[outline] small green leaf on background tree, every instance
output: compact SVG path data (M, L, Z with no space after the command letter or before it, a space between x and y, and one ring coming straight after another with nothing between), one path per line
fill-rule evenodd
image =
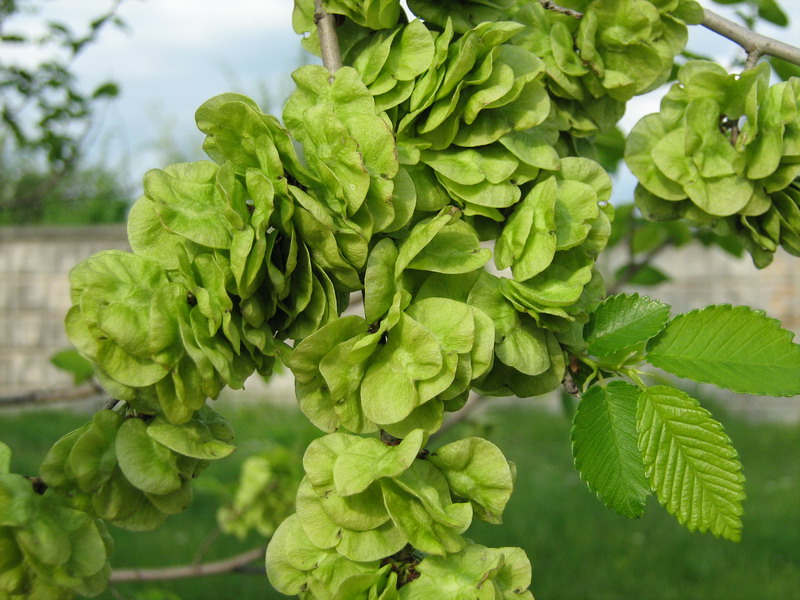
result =
M62 370L69 372L73 377L76 386L90 379L94 373L94 369L92 363L83 357L74 349L67 349L58 352L51 356L50 360L53 365Z
M714 535L736 541L741 539L742 502L745 497L742 467L736 451L722 427L696 400L680 390L667 386L655 386L640 392L637 420L639 443L647 476L662 505L691 531L711 531Z
M774 70L783 81L787 80L791 77L800 77L800 66L794 64L775 57L770 57L770 63Z
M671 278L659 269L650 265L641 265L627 264L618 269L615 273L615 280L625 278L625 282L630 285L653 286L670 280ZM636 269L634 273L629 276L628 274L632 269Z
M669 318L670 307L662 302L634 294L619 294L608 298L597 307L586 326L584 332L589 352L597 356L610 355L650 339L661 331Z
M669 322L665 329L647 344L647 360L653 365L673 374L700 382L712 384L740 393L780 396L800 395L800 345L792 342L794 334L781 328L779 321L768 317L763 312L743 306L714 305L677 316Z
M636 416L638 389L632 385L621 381L612 381L605 388L594 384L583 396L576 411L572 432L572 449L576 467L580 471L581 477L607 506L622 515L633 518L641 516L645 509L645 501L651 490L644 473L644 465L637 444Z
M111 82L107 82L97 87L92 93L92 97L94 99L103 97L110 98L115 98L119 96L120 92L120 87L115 83Z
M758 15L765 20L781 27L786 27L789 23L789 18L775 0L757 0L756 4L758 8Z

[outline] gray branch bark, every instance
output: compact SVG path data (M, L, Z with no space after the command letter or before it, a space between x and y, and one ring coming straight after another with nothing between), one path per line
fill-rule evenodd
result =
M790 45L752 31L741 25L727 19L704 7L704 18L701 24L708 29L734 42L740 46L747 52L749 57L764 55L770 55L800 66L800 48Z
M204 576L216 575L245 570L248 565L254 561L264 559L265 553L265 547L258 547L238 555L219 561L171 567L144 569L123 569L111 571L110 583L170 580Z
M335 28L334 17L326 12L322 6L322 0L315 0L315 12L314 19L317 26L322 56L323 64L332 74L342 67L342 62L338 39Z

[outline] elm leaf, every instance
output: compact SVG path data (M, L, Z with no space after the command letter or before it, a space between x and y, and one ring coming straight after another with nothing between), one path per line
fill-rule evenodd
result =
M794 334L782 328L779 321L767 317L763 311L754 310L745 306L713 305L706 308L678 315L670 321L661 333L649 341L647 347L647 360L653 365L673 374L700 382L708 383L740 393L779 396L792 396L800 393L800 346L792 341Z
M736 451L722 428L698 402L680 390L667 386L656 386L640 391L637 418L638 443L644 463L645 473L661 504L691 531L710 531L714 534L737 542L741 536L742 501L745 497L742 467Z
M583 395L575 413L572 431L572 450L576 467L588 485L608 507L625 516L633 518L641 516L645 508L645 501L651 490L644 473L644 465L637 444L636 418L638 391L633 385L620 381L612 381L606 386L593 385Z
M594 311L584 329L584 336L590 353L596 356L608 356L645 341L657 335L664 327L669 317L670 307L662 302L634 294L618 294L604 300Z

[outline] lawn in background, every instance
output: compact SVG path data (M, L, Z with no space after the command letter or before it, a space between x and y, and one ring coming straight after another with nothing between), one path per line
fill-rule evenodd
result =
M633 522L604 508L574 472L569 449L569 419L537 408L535 401L521 401L498 403L471 424L461 425L447 434L447 439L487 434L516 465L519 478L502 527L476 523L468 534L473 540L490 546L519 545L526 549L534 564L533 591L538 600L786 600L797 597L800 586L800 427L747 423L724 414L716 405L710 409L723 422L744 462L747 482L743 541L737 544L686 531L651 498L645 516ZM166 527L154 533L134 534L112 529L118 545L112 563L118 567L168 566L188 563L214 530L218 497L209 489L234 482L242 460L271 440L297 447L298 454L317 433L297 411L285 407L228 401L215 406L233 422L239 449L230 457L211 466L203 475L212 485L199 484L193 505L186 512L167 521ZM101 598L156 600L180 598L184 600L267 599L280 598L261 576L236 575L151 584L118 585ZM46 450L60 435L84 422L87 416L66 411L38 411L14 415L0 413L0 438L12 447L15 472L33 473ZM255 546L261 541L255 536L243 541L222 535L211 547L204 560L222 559ZM154 594L156 587L176 596Z

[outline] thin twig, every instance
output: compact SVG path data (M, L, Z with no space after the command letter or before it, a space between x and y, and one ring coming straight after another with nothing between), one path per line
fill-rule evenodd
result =
M217 526L210 533L198 547L198 548L194 555L192 563L195 564L201 564L216 540L221 536L222 532L221 528Z
M576 19L581 19L584 14L578 11L561 6L549 0L540 0L541 4L545 9L572 17Z
M110 583L145 581L152 581L171 580L195 577L216 575L242 571L251 571L247 567L252 561L263 560L265 553L265 547L258 547L238 555L223 560L205 563L161 568L143 569L123 569L111 571Z
M738 44L748 53L748 63L751 58L751 53L757 52L756 61L760 55L769 55L779 58L796 65L800 65L800 48L790 45L752 31L704 7L704 17L701 24L708 29Z
M109 587L109 591L115 600L125 600L124 596L122 596L120 592L113 587Z
M629 266L612 285L607 288L607 295L612 295L618 293L622 286L628 282L638 273L647 266L660 254L669 247L672 246L672 241L667 239L647 253L642 260Z
M332 74L342 67L342 62L338 39L335 29L334 17L326 12L322 6L322 0L315 0L315 11L314 20L317 27L323 63L324 65Z
M475 395L470 398L465 406L458 411L449 415L444 421L440 428L430 436L429 441L433 441L440 437L447 431L453 427L465 421L474 414L477 409L485 404L486 397L479 395Z

